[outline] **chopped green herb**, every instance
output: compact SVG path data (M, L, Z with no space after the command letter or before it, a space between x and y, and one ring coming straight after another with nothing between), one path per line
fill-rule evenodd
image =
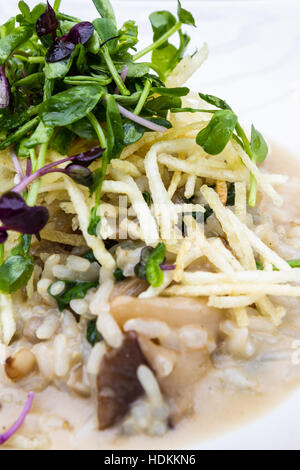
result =
M114 272L114 276L117 282L118 282L122 281L126 279L124 275L123 276L123 271L119 268L117 268Z
M97 343L104 339L103 338L97 328L97 320L95 319L91 320L90 319L87 323L87 328L86 337L88 342L93 346Z
M53 295L53 284L50 285L48 289L48 293L57 300L58 307L61 312L62 311L69 307L71 300L76 299L83 299L86 295L87 291L92 288L97 287L98 282L80 282L66 281L62 280L65 286L64 290L60 293L56 295Z

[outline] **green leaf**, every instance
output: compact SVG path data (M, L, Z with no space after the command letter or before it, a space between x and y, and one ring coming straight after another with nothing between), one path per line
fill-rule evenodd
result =
M52 140L51 143L50 147L62 155L67 155L71 144L75 138L76 137L74 133L64 126L63 128L60 128Z
M107 149L109 158L109 162L113 158L119 158L120 155L124 147L124 136L123 123L121 115L116 102L112 95L107 95L107 109L106 113L107 127Z
M200 98L207 102L208 103L218 108L223 109L227 109L231 110L231 107L223 100L215 96L199 93Z
M29 6L23 1L20 1L18 5L19 9L21 12L25 20L29 23L31 22L31 15Z
M0 150L3 150L15 143L18 142L34 128L39 124L39 118L38 116L26 123L16 131L8 136L5 140L0 143Z
M120 71L121 72L125 65L128 65L128 70L127 77L130 78L139 78L144 76L148 74L150 69L149 65L144 63L124 63L121 68L117 67L118 71Z
M32 257L24 257L20 255L13 255L8 257L0 267L0 291L5 294L10 294L15 292L27 284L33 272L34 264Z
M143 136L145 132L149 132L149 129L134 122L129 120L126 120L123 125L124 133L124 145L126 146L136 142ZM170 122L164 119L158 118L148 118L149 121L154 122L159 125L169 128L173 127L172 126Z
M13 51L28 40L32 36L33 30L31 27L22 27L15 29L13 33L6 36L0 40L0 66L4 64L5 62L13 52Z
M97 343L104 339L103 338L97 328L97 319L92 319L87 322L87 334L86 332L87 341L93 346Z
M254 155L257 162L262 164L265 160L267 156L269 151L268 146L264 138L260 132L255 129L254 125L252 125L251 134L251 149Z
M190 12L186 10L181 7L181 2L178 0L178 9L177 14L178 12L178 17L181 23L194 26L196 27L195 20L193 16Z
M41 118L46 125L52 127L69 125L81 119L94 109L103 94L102 88L98 86L91 86L76 86L53 96L42 104L39 113Z
M137 44L138 40L138 28L135 22L131 20L125 22L122 27L118 32L119 38L118 50L118 54L120 54L128 51L128 49L133 48Z
M166 78L175 67L178 62L178 52L177 48L173 45L168 43L166 47L162 48L155 49L152 54L152 63L159 72L159 76L162 81L165 81Z
M123 124L124 134L124 144L127 146L132 144L138 141L144 134L146 130L144 127L132 121L128 121Z
M26 142L24 146L29 149L36 147L38 145L49 142L53 134L54 129L51 127L46 126L43 122L40 122L38 126L35 131Z
M163 272L160 267L160 264L162 264L165 258L166 252L166 247L164 243L159 243L152 253L149 257L147 262L145 271L146 273L146 278L150 285L154 287L158 287L162 285L164 278Z
M94 140L98 137L97 136L93 127L90 122L87 118L83 118L67 126L69 130L70 130L82 139L90 141Z
M113 8L109 0L93 0L93 2L95 6L101 17L110 19L116 26L116 19Z
M154 42L159 39L164 34L172 28L176 23L176 18L168 11L156 11L158 12L153 12L149 17L152 26L153 34L153 40ZM160 45L160 49L167 47L168 41L161 46Z
M186 87L169 88L163 87L152 87L151 90L152 93L157 93L161 95L168 95L180 97L185 96L190 92L190 89Z
M99 18L93 21L93 23L96 31L101 39L102 42L109 41L106 44L108 49L110 53L113 53L116 49L118 41L118 39L115 39L108 41L109 39L118 35L118 32L114 22L111 19L107 18Z
M40 72L36 73L34 73L27 76L16 81L13 86L14 88L16 87L35 88L39 88L43 87L45 77L44 73Z
M96 55L97 54L99 53L100 49L100 40L99 36L95 30L94 32L87 44L87 48L88 52L89 52Z
M177 108L181 107L181 99L179 96L173 95L164 95L153 99L148 100L145 105L145 109L149 110L155 114L160 115L162 112L162 115L166 115L166 112L171 108Z
M78 44L76 47L78 54L76 61L76 66L80 73L83 73L81 74L88 72L89 67L88 66L86 52L86 50L83 44Z
M208 154L212 155L216 155L222 152L226 146L230 139L237 123L237 116L230 110L222 110L216 112L207 126L202 130L198 134L196 140L197 144L201 146Z
M54 297L51 293L51 285L49 286L48 291L49 294L56 299L58 306L59 310L62 311L69 307L71 300L78 299L83 299L86 295L87 291L90 289L98 286L98 282L80 282L64 281L66 287L62 293Z
M31 14L31 21L34 26L35 26L38 19L45 11L46 10L46 6L45 3L39 3L32 9Z
M70 69L73 61L74 56L72 55L70 58L66 59L56 62L52 63L46 62L45 65L44 72L47 79L53 79L62 78L66 76Z
M0 37L2 38L14 32L15 30L15 17L11 17L7 22L0 26Z

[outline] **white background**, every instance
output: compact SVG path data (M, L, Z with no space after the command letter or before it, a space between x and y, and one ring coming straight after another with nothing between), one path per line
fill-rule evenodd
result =
M194 48L200 47L204 41L209 43L210 57L190 84L195 90L217 95L229 102L245 123L249 124L253 121L256 127L268 137L290 149L300 158L300 147L298 143L300 132L299 106L300 107L300 1L252 0L220 1L182 0L183 6L192 11L196 19L198 30L188 27L192 36ZM236 432L231 433L208 442L199 444L199 448L226 449L300 449L300 395L298 391L293 397L267 416L252 423ZM164 0L132 1L113 1L120 24L127 19L135 19L140 27L141 48L151 42L151 30L147 16L155 9L164 9L176 10L176 2L172 0ZM91 0L62 0L62 11L86 20L96 18L97 14ZM1 0L0 19L2 24L8 17L16 14L17 0ZM35 0L27 0L30 5L37 4Z

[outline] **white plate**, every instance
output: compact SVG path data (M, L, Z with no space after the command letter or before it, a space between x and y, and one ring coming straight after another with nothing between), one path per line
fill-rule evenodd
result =
M299 110L300 100L300 61L299 57L300 45L300 2L287 0L279 1L204 1L198 0L186 1L182 0L183 6L192 11L197 21L198 29L189 28L192 38L193 47L200 47L204 41L209 42L210 56L197 75L192 78L189 84L194 90L217 95L229 102L245 123L253 122L258 129L270 138L283 145L300 158L299 134L300 128ZM199 442L198 449L300 449L300 389L281 405L265 416L256 420L237 430L206 442ZM155 9L167 8L176 12L176 1L132 1L112 1L116 9L119 24L130 18L136 20L140 28L141 47L151 42L151 30L147 16ZM62 0L62 11L87 20L95 18L97 14L91 0ZM8 17L16 14L18 0L5 1L1 1L0 20L2 24ZM28 4L35 5L38 1L28 0Z

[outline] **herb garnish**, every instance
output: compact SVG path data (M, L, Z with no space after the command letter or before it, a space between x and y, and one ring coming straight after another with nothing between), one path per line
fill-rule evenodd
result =
M57 302L58 307L60 312L69 307L71 300L78 299L83 299L86 295L87 291L92 288L98 286L98 282L84 282L62 281L56 281L48 287L48 293L53 297L54 297ZM53 295L53 285L57 282L63 282L64 287L59 295Z
M135 273L138 278L145 280L147 280L150 285L154 287L158 287L162 285L164 279L162 266L165 260L166 252L166 247L164 243L159 243L155 248L148 246L143 249L140 257L140 261L135 267Z

